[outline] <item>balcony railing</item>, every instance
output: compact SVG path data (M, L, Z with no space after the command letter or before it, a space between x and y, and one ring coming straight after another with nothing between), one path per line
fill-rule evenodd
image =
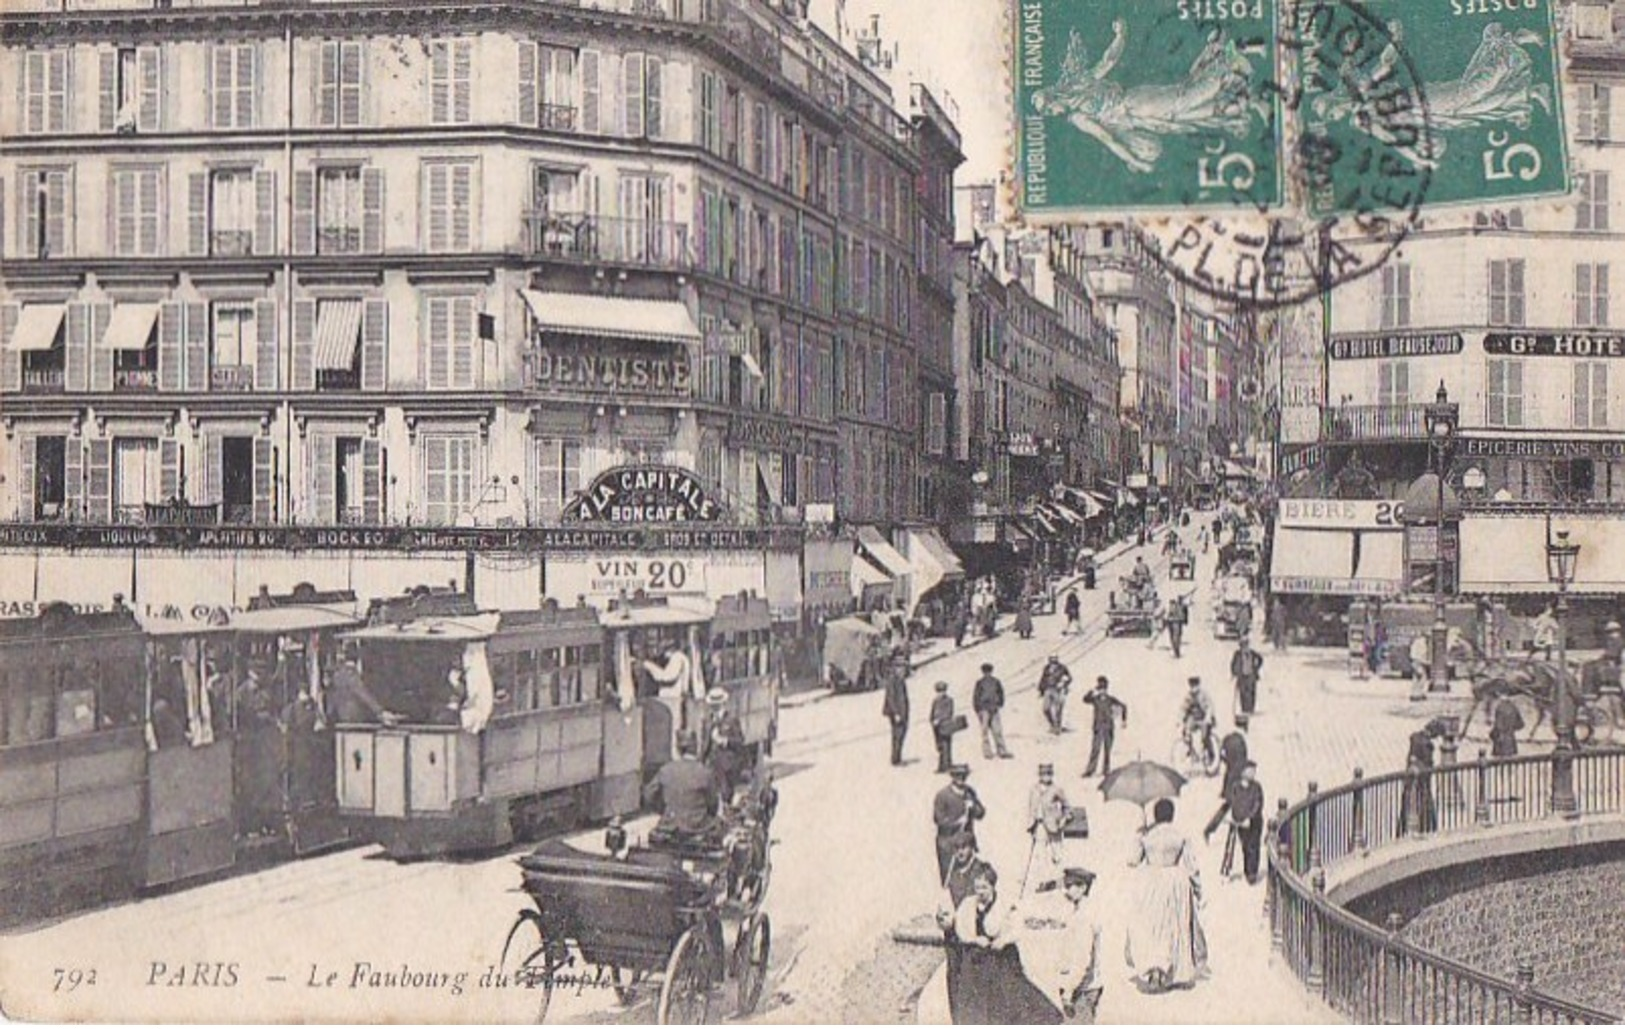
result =
M573 105L541 103L538 110L540 128L547 130L569 132L575 131L577 123L577 112Z
M155 392L158 386L156 369L115 369L114 373L113 388L115 392L132 392L136 393Z
M578 214L530 212L525 215L525 245L530 256L576 261L613 263L665 269L687 269L690 264L687 243L687 226L673 222L659 222Z
M317 374L316 385L318 391L351 391L360 389L360 375L352 369L318 369Z
M23 393L44 394L63 393L65 386L64 371L61 367L31 368L24 367L23 372Z
M1393 405L1346 405L1323 411L1322 440L1328 442L1367 442L1426 440L1425 405L1415 404Z
M361 252L361 231L359 227L345 226L323 226L318 231L317 247L319 253L324 255L343 254L353 254Z
M181 502L173 502L159 504L145 503L145 523L149 525L216 525L220 519L220 505L216 503L212 504L196 504Z
M211 390L218 392L243 392L252 391L254 387L254 369L247 365L222 365L211 368L210 381Z
M248 230L216 230L212 235L212 246L211 253L216 256L236 257L251 255L253 250L253 233Z

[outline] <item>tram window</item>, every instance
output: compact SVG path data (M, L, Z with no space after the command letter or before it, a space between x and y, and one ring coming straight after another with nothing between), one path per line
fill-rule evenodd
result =
M55 736L62 738L80 735L94 731L97 725L97 699L94 686L63 690L58 696L55 713Z
M538 708L556 706L560 705L560 651L556 648L545 648L538 652L536 686Z
M7 694L5 702L5 734L4 743L9 746L30 744L44 741L51 738L52 722L52 696L50 692L18 690Z
M567 646L562 649L562 660L560 674L560 689L559 706L579 704L582 699L581 648L577 646Z
M516 700L517 694L515 676L517 654L499 654L490 656L490 669L494 693L493 716L498 717L513 713L517 709Z
M602 650L601 645L593 644L580 647L582 674L581 691L582 697L587 700L596 700L602 696L603 671Z

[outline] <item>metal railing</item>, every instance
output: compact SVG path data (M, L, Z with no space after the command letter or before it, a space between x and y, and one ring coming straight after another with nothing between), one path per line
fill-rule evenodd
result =
M1615 1024L1621 1016L1537 991L1532 967L1522 962L1505 977L1439 955L1401 938L1399 915L1379 928L1326 898L1326 869L1352 857L1362 857L1407 838L1429 838L1437 834L1466 834L1499 825L1535 823L1552 817L1550 798L1554 757L1549 754L1489 760L1481 752L1477 760L1365 779L1357 769L1352 782L1321 794L1312 782L1306 799L1289 808L1284 800L1271 824L1267 901L1274 945L1306 987L1351 1021L1380 1024ZM1573 756L1573 778L1582 816L1625 812L1625 748L1585 750Z
M217 365L210 369L210 391L223 392L239 392L252 391L254 387L254 367L247 365Z
M1344 405L1323 411L1322 442L1399 441L1426 439L1425 405L1415 404L1373 405Z
M615 263L665 269L686 269L690 263L687 241L687 226L679 223L564 213L533 212L524 214L526 248L529 255L567 260Z
M30 367L24 366L22 384L24 393L62 393L65 389L65 372L63 367Z

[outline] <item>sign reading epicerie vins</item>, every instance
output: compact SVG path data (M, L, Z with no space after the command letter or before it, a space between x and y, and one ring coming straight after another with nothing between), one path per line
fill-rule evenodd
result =
M637 523L655 523L717 520L721 513L719 506L708 495L694 473L682 468L667 466L638 466L612 469L596 477L585 490L567 506L564 515L566 521Z

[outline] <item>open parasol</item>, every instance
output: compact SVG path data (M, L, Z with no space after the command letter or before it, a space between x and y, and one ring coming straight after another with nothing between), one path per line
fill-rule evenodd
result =
M1159 799L1177 797L1186 783L1185 777L1173 769L1154 762L1137 760L1117 769L1104 777L1098 787L1108 801L1125 801L1135 803L1143 809L1147 804Z

